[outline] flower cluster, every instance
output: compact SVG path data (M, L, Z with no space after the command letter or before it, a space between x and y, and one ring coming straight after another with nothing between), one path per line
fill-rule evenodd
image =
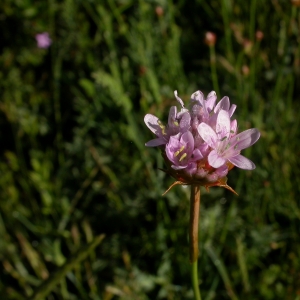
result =
M258 130L253 128L237 134L237 122L235 119L231 120L233 114L236 108L234 104L230 105L230 100L226 95L216 104L217 97L214 91L210 92L205 99L203 94L200 90L192 94L189 109L185 108L184 103L175 90L174 94L181 107L179 112L176 106L172 106L169 111L168 124L164 125L156 116L149 114L145 116L144 120L149 129L156 135L156 138L146 143L146 146L151 147L159 146L162 150L162 154L168 166L167 172L178 180L178 184L195 184L202 185L207 187L217 185L232 189L226 185L226 176L229 170L235 166L242 169L251 170L255 168L254 163L240 154L241 150L249 147L255 143L259 138L260 134Z

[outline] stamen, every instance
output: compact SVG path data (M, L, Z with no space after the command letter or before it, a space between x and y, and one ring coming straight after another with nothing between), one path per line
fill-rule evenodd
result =
M165 132L166 128L160 120L157 121L157 122L162 131L162 134L165 135L166 135L166 130Z
M187 153L185 153L180 157L179 162L181 162L187 155Z
M234 133L234 131L232 130L230 130L230 133Z
M237 150L238 146L239 145L235 145L234 148L234 150Z
M175 158L176 157L184 150L185 146L183 145L179 150L174 153Z
M179 126L179 123L176 121L173 122L175 126Z
M223 141L228 137L225 136L219 141Z
M162 129L166 128L165 127L161 121L159 119L157 122L160 128Z

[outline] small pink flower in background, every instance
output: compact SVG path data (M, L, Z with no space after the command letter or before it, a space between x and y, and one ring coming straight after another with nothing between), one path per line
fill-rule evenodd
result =
M42 48L45 49L49 47L52 43L52 40L51 40L48 32L42 32L44 33L36 34L35 38L36 38L38 48Z

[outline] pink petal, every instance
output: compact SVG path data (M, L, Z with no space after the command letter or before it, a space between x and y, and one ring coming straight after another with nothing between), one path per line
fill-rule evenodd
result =
M255 128L251 128L253 129L249 129L238 134L234 137L232 138L234 142L235 148L240 151L241 150L249 147L255 143L259 138L260 136L260 132Z
M199 160L203 158L203 156L200 150L199 149L195 149L192 154L192 156L191 160L195 161Z
M177 149L181 147L181 145L179 141L179 134L175 136L171 136L167 144L165 149L168 159L174 163L174 153L176 150Z
M216 128L216 132L218 136L219 139L221 139L225 136L227 137L229 136L230 128L230 120L228 112L224 110L221 110L218 115L217 119Z
M180 140L181 143L186 145L186 148L184 152L186 153L188 157L191 157L192 154L194 149L194 138L191 132L189 131L188 131L183 134Z
M197 164L193 162L191 162L191 164L190 162L185 170L185 172L189 174L191 176L196 173L197 169Z
M215 92L213 91L211 91L208 95L206 101L206 106L209 112L212 111L213 108L215 104L217 97Z
M216 169L215 173L220 177L222 177L226 176L228 172L228 168L226 164L224 164L224 165L217 169Z
M204 112L204 115L208 115L208 114L206 106L206 101L204 99L204 95L199 89L198 91L192 94L191 96L191 100L199 102L199 103L202 107Z
M177 107L176 106L172 106L170 109L168 119L168 124L173 126L175 125L174 123L176 120L177 111Z
M252 161L245 157L241 155L237 155L237 156L229 158L228 160L233 164L238 167L242 169L248 170L252 170L256 168L255 164Z
M187 112L183 114L180 121L180 128L181 132L184 132L188 130L190 126L190 124L191 118L189 113Z
M228 112L230 117L231 117L236 109L237 106L234 104L232 104Z
M229 110L230 102L228 97L226 96L224 97L219 101L214 110L215 114L216 113L220 110L222 109L227 111Z
M197 101L202 105L203 105L204 97L203 93L199 90L195 92L191 95L191 100L196 101Z
M199 145L197 145L197 146L203 156L207 156L209 152L210 148L210 147L207 143L203 143Z
M147 126L154 134L159 135L159 134L161 131L161 129L158 124L159 119L155 116L151 114L147 114L144 118L144 121Z
M167 143L167 141L163 138L159 138L151 140L146 143L145 142L145 146L150 147L154 147L162 145Z
M232 137L234 134L235 136L235 134L237 130L237 121L236 120L232 120L231 122L230 129Z
M225 164L226 161L227 160L219 156L216 150L213 150L209 153L208 158L209 165L215 168L219 168L220 167L224 164Z
M217 136L215 132L210 126L205 123L202 122L198 127L198 132L199 134L202 138L210 147L215 148L215 145L217 140Z
M171 167L176 170L184 169L188 166L187 165L183 166L176 165L172 165Z

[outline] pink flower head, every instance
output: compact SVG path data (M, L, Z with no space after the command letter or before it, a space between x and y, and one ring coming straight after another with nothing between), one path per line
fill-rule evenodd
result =
M168 124L164 125L156 116L149 114L145 116L144 120L149 129L156 135L156 138L146 143L146 146L152 147L159 146L163 150L162 154L168 166L166 172L175 177L180 184L195 184L207 186L222 186L233 191L226 183L226 175L234 166L248 170L252 170L256 167L253 162L240 154L241 150L250 147L259 139L260 135L259 131L254 128L237 134L237 121L230 119L236 109L236 104L230 105L230 100L226 95L216 104L217 97L215 92L210 92L206 99L201 91L194 92L191 97L190 110L186 109L182 100L175 90L174 94L181 107L180 112L177 112L177 106L172 106L169 112Z
M48 32L42 32L44 33L36 34L35 38L36 38L38 48L42 48L45 49L49 47L52 43L52 40L51 40Z

